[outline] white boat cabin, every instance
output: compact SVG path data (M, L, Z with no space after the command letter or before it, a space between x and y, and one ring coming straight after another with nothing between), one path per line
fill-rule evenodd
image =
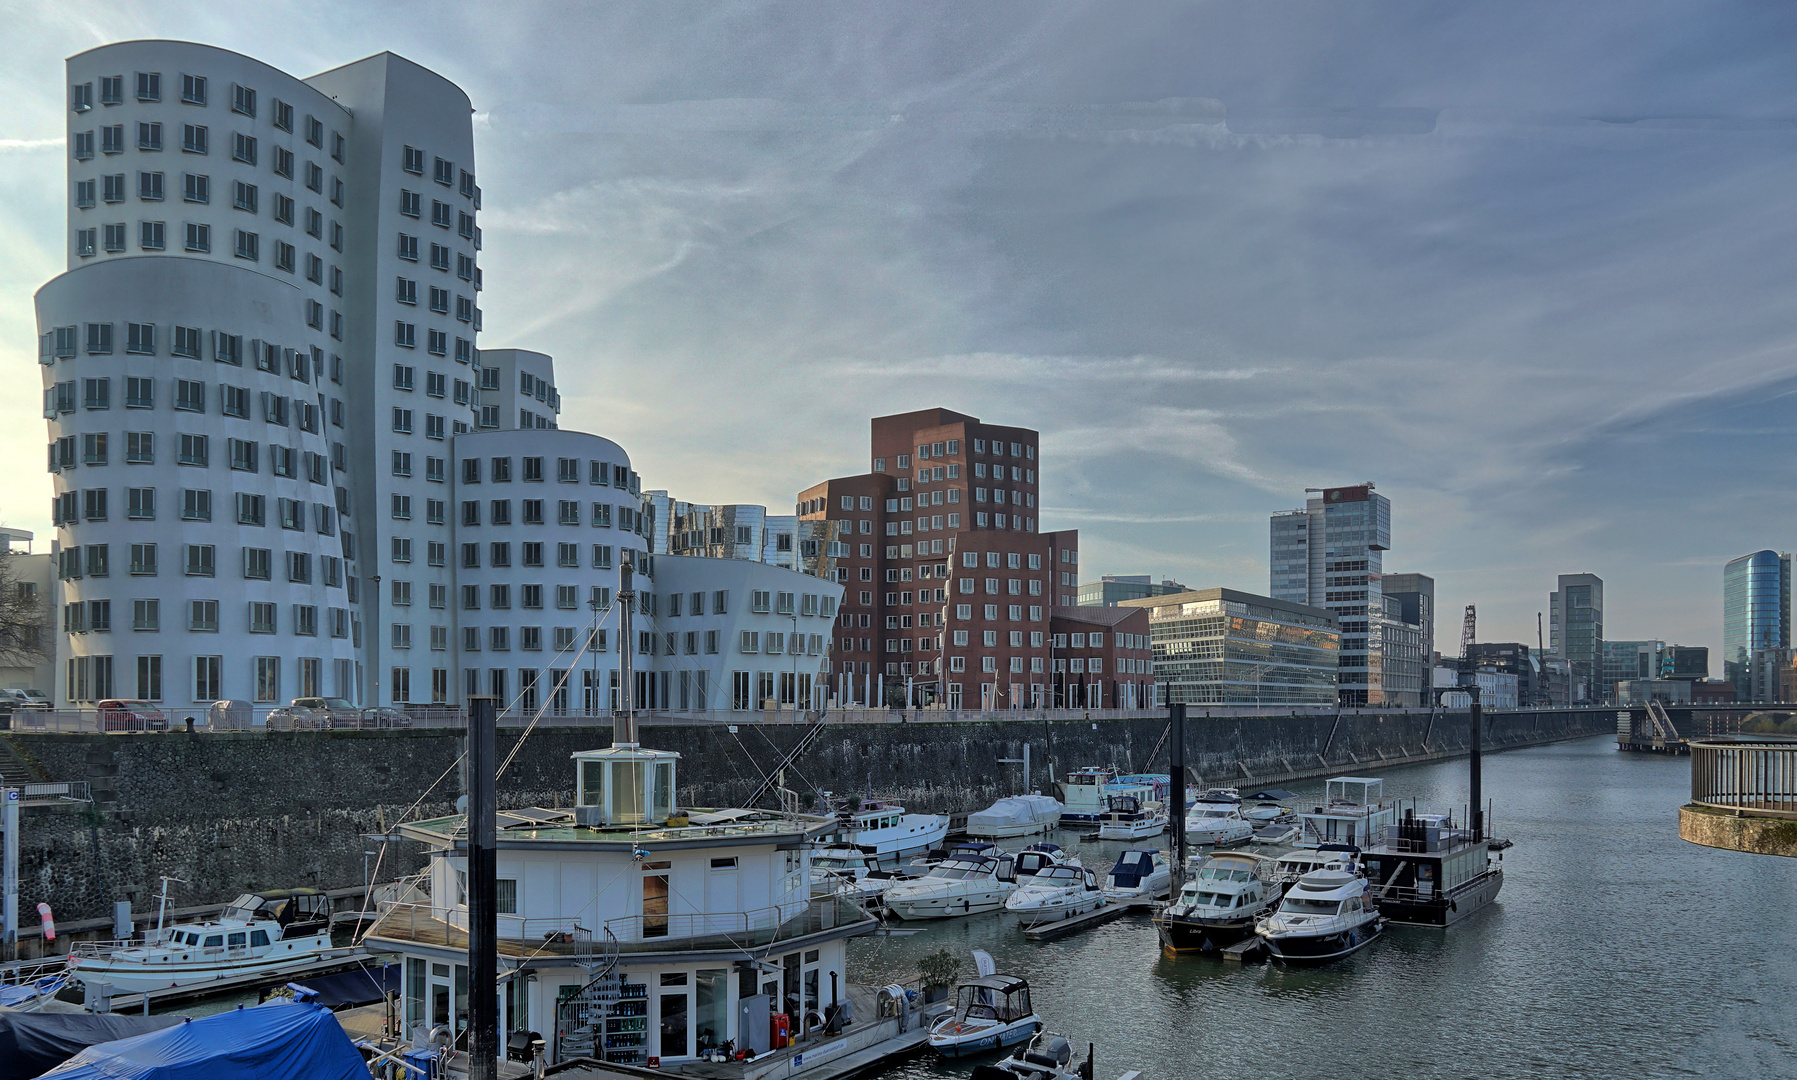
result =
M675 1064L726 1044L766 1052L777 1015L786 1014L792 1035L822 1024L834 999L846 1001L845 940L876 925L865 912L833 895L811 896L810 844L837 827L834 818L756 809L700 809L675 806L677 754L626 745L577 753L574 808L500 811L495 845L502 1033L535 1032L546 1041L550 1062L582 1056L635 1065ZM459 1046L466 1040L468 924L465 817L458 816L403 825L404 833L430 847L428 868L397 901L384 904L368 944L404 956L403 1014L407 1033L444 1027Z
M1299 812L1300 830L1297 846L1313 848L1326 844L1362 846L1374 843L1383 838L1386 827L1397 821L1397 805L1384 799L1382 791L1383 779L1345 776L1326 780L1324 798Z

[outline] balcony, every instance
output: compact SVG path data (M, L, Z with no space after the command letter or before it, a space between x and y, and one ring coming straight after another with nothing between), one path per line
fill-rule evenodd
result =
M1680 837L1696 844L1745 852L1797 856L1797 740L1760 737L1735 741L1716 739L1690 741L1692 800L1679 811Z

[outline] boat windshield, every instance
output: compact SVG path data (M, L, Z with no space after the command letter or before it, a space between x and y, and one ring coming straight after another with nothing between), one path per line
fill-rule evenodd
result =
M861 864L857 861L839 858L813 858L813 866L823 869L840 870L853 869Z
M1310 914L1338 914L1340 900L1327 900L1288 896L1283 902L1280 910L1287 913Z
M249 920L254 918L262 903L261 898L253 894L241 894L224 910L223 919Z
M1213 818L1227 818L1232 816L1233 808L1213 807L1201 808L1201 812L1199 816L1206 819Z
M1034 876L1039 881L1053 881L1064 883L1078 880L1080 876L1079 871L1070 866L1058 865L1046 868Z
M984 867L978 864L959 862L953 862L938 865L932 868L926 876L939 879L958 880L981 876L985 873Z

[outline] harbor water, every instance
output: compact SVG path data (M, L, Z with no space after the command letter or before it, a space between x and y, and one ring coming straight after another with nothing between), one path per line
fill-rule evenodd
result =
M1633 1078L1671 1076L1797 1077L1797 860L1705 849L1677 838L1677 809L1689 796L1689 759L1620 753L1609 736L1486 756L1484 790L1495 803L1493 833L1516 841L1504 858L1505 884L1497 903L1448 930L1392 926L1374 947L1321 970L1231 963L1212 956L1163 957L1147 914L1134 914L1074 936L1040 944L1024 941L1015 916L995 915L900 926L922 931L861 938L849 953L851 979L868 985L916 978L918 957L940 949L990 951L1002 972L1026 977L1047 1028L1096 1047L1098 1080L1141 1068L1148 1080L1293 1077ZM1359 773L1384 777L1387 798L1418 799L1421 810L1461 809L1467 798L1467 766L1465 760ZM966 1077L972 1065L924 1055L880 1074L910 1080ZM1124 843L1084 843L1064 829L1051 839L1078 850L1087 865L1107 869ZM1289 786L1307 797L1322 791L1319 782Z

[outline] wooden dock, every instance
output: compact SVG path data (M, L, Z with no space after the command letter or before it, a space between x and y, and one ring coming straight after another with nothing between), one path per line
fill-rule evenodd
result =
M1080 932L1113 921L1134 909L1146 909L1149 905L1145 902L1107 904L1097 908L1087 914L1056 922L1025 928L1023 932L1026 939L1032 941L1047 941Z

